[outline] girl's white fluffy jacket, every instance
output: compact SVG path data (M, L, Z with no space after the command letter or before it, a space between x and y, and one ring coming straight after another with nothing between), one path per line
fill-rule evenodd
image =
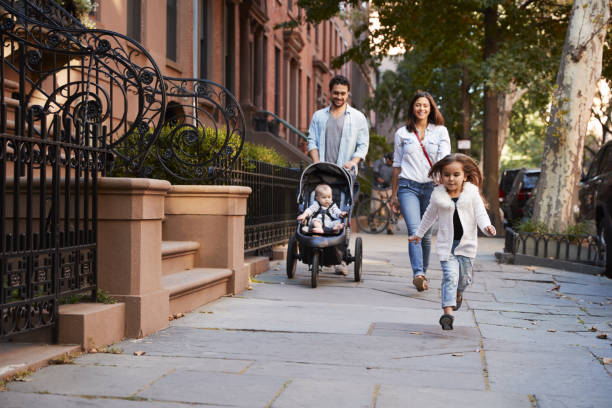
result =
M469 182L465 182L457 203L457 208L463 229L463 236L453 254L475 258L477 250L477 225L487 235L483 229L491 224L482 199L476 186ZM424 214L416 234L419 238L423 237L436 220L439 219L439 224L437 238L436 251L441 261L445 261L450 257L454 234L453 219L455 205L443 185L438 185L432 192L429 205Z

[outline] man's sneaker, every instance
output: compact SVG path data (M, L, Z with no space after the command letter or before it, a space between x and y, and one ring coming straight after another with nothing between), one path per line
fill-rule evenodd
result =
M348 269L345 263L344 262L340 264L335 266L334 268L336 276L337 275L342 275L347 276L348 274Z

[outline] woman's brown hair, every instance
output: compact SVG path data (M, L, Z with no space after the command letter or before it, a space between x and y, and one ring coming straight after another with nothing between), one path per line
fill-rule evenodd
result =
M467 180L478 188L481 197L486 207L488 207L488 205L482 194L483 176L476 162L470 156L460 153L451 153L435 163L434 163L429 172L429 176L434 180L441 180L443 169L448 165L455 162L460 162Z
M437 125L444 125L444 119L442 115L437 107L433 98L429 93L424 91L418 90L415 95L412 99L410 103L408 113L408 117L406 121L406 126L409 132L416 132L416 122L417 120L414 114L414 106L417 100L423 97L427 99L430 105L430 112L428 116L428 122Z

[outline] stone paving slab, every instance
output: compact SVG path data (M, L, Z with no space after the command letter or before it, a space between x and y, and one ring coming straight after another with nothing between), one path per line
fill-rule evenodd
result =
M359 298L359 293L352 291L350 298L356 304L333 304L312 302L278 301L262 299L253 299L225 298L218 300L214 305L207 305L200 308L183 318L176 321L175 325L205 328L281 331L296 332L334 333L353 334L366 334L372 322L383 319L390 321L406 322L406 316L411 316L410 321L417 324L426 324L437 320L441 313L439 309L415 309L395 307L362 305L357 303ZM463 320L458 325L473 324L473 320L469 321ZM212 307L215 313L208 313Z
M376 400L376 408L401 407L405 406L435 408L461 407L480 408L532 408L533 406L527 395L515 394L507 392L493 392L466 390L454 390L443 387L444 384L440 383L439 388L421 387L401 387L382 385L379 390Z
M373 399L375 389L375 385L370 385L356 384L351 381L330 381L311 379L304 379L300 378L291 381L283 392L273 403L270 407L277 408L296 408L319 407L356 408L369 408Z
M99 398L90 398L68 397L59 395L45 394L33 394L8 391L10 392L0 392L0 406L3 408L29 408L33 407L50 408L185 408L185 404L160 401L137 401L133 400L103 397ZM211 405L207 403L206 408L225 408L228 406Z
M100 353L96 354L90 354L76 360L74 364L85 366L106 366L119 367L144 368L167 367L168 370L173 369L192 371L198 371L217 372L239 374L245 371L254 361L248 360L220 358L192 357L188 358L171 355L165 356L156 356L146 355L140 356L121 354L111 354Z
M609 398L612 388L610 384L611 380L609 375L588 350L576 348L566 350L562 353L525 352L487 351L487 362L491 391L523 392L537 395L540 391L550 395L569 397L570 401L578 395L578 401L586 396L598 399ZM578 371L582 375L575 375ZM528 377L524 373L529 373Z
M266 407L282 389L288 378L276 375L272 376L237 375L218 373L212 373L176 370L153 384L145 390L138 393L140 397L158 400L175 401L189 403L207 403L240 407Z
M163 377L169 370L165 367L154 367L140 368L103 366L97 367L88 367L77 365L57 365L48 367L37 372L30 377L28 382L10 382L7 387L11 391L34 393L48 393L81 396L96 396L129 397L134 395L140 390L146 387L151 383Z

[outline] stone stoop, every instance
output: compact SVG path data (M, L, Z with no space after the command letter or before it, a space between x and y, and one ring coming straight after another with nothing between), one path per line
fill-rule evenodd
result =
M173 273L162 277L162 285L164 289L169 290L170 294L170 314L173 315L191 311L198 307L231 293L233 273L232 269L212 268L195 268L193 269Z
M192 269L194 268L196 256L200 246L199 242L191 241L162 241L161 252L162 250L162 275L169 275L174 273Z
M249 270L249 276L253 277L269 270L270 265L270 261L268 257L262 256L250 256L245 258L245 265Z
M107 304L97 303L79 303L75 304L60 305L59 309L58 326L58 342L61 344L80 344L83 350L87 350L91 348L105 346L122 340L125 336L125 324L126 308L124 303Z
M287 245L277 245L272 248L272 260L284 260L286 259Z

